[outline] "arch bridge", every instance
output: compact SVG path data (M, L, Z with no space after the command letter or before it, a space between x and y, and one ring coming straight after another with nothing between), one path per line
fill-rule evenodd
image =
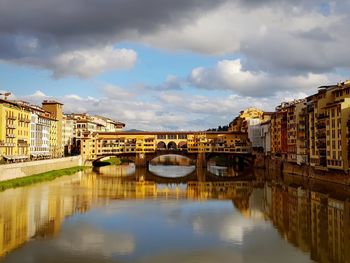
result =
M237 132L212 132L207 131L203 132L104 132L84 133L81 143L81 153L85 161L92 163L103 158L110 156L117 156L121 158L126 158L134 161L136 166L146 166L148 162L157 157L168 154L175 154L185 156L196 161L197 166L206 166L206 160L216 155L223 155L236 160L244 160L251 159L251 145L249 141L247 133Z

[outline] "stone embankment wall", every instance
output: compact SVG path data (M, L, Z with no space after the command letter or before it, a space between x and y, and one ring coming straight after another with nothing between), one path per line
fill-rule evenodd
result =
M74 157L69 157L53 159L27 162L0 165L0 181L4 181L22 177L30 176L36 174L47 172L52 170L56 170L74 167L83 165L82 156L72 156Z
M254 168L263 169L272 174L286 175L292 175L304 177L335 183L350 185L350 175L345 174L343 171L335 171L319 170L307 165L299 165L292 163L287 162L280 159L272 159L261 154L256 154L254 162Z

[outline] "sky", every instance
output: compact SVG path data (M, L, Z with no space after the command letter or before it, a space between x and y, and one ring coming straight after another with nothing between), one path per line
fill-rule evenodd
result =
M126 123L126 129L159 130L204 130L227 124L244 108L255 107L271 112L281 101L302 98L316 92L318 86L334 84L350 79L350 0L310 0L306 1L294 0L109 0L0 0L0 92L11 91L13 99L22 99L38 105L45 99L54 99L62 102L66 113L77 112L103 115Z

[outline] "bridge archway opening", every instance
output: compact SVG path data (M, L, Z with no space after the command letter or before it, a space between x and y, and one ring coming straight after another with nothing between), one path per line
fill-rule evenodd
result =
M163 150L167 149L167 146L165 142L161 141L159 143L158 141L157 148L159 150Z
M187 142L183 141L181 142L179 142L178 145L178 149L183 150L187 149Z
M111 164L113 164L113 162L109 164L108 163L109 160L112 159L117 158L115 159L120 159L121 163L126 164L130 164L135 163L135 159L133 157L135 156L128 156L126 157L118 155L115 155L111 154L113 155L109 155L103 156L98 158L93 161L92 162L92 166L95 167L100 167L107 166ZM106 162L105 164L103 163Z
M150 161L148 168L151 173L158 176L170 178L174 178L186 176L194 172L196 168L195 161L185 156L173 154L167 154L156 157Z
M172 150L176 150L177 149L177 145L174 141L170 141L167 146L167 149Z

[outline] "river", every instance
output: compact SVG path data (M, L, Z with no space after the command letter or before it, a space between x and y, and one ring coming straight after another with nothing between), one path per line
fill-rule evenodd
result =
M219 172L215 175L205 170L198 171L192 165L180 166L157 165L150 167L151 172L145 169L135 169L134 165L111 166L80 172L72 176L65 176L52 181L21 188L7 190L0 193L0 262L46 262L204 262L350 262L350 202L345 200L349 197L348 189L335 185L323 184L291 177L279 178L260 171L254 173L256 177L233 174Z

